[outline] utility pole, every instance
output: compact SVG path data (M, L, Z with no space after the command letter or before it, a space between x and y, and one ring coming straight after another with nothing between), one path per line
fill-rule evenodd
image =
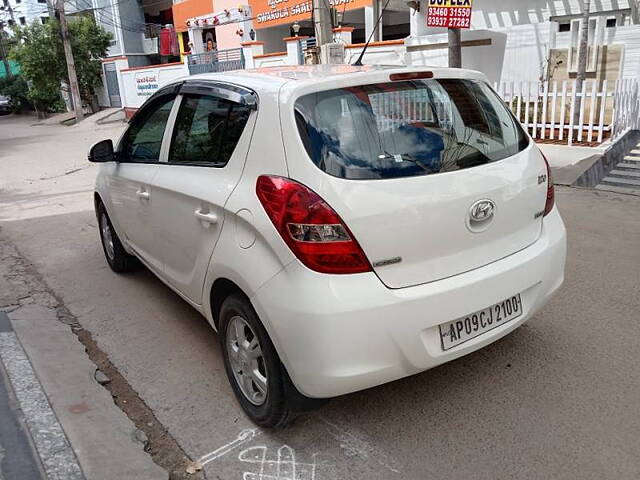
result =
M56 11L58 16L61 32L62 40L67 66L69 82L75 115L75 124L81 121L85 118L82 109L82 105L77 78L69 34L67 20L64 11L64 0L56 0Z
M316 39L316 43L318 47L322 47L322 45L333 42L332 18L328 0L313 0L313 15L314 27Z
M582 19L580 33L578 53L578 61L576 79L576 90L578 93L582 92L583 85L586 78L586 73L588 57L588 38L589 24L590 0L583 0L582 5ZM573 123L579 127L577 128L582 128L582 125L578 125L580 116L580 110L582 102L582 97L576 97ZM571 132L572 136L575 132Z
M461 49L461 30L458 28L448 28L448 66L451 68L462 68Z

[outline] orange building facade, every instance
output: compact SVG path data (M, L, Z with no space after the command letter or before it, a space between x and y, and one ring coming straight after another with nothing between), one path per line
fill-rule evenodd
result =
M243 42L258 41L263 43L265 53L277 52L285 49L285 39L297 35L292 27L295 23L299 36L314 36L312 21L312 0L247 0L240 4L235 0L185 0L173 5L174 24L177 32L182 32L181 44L184 50L190 50L194 53L202 53L213 43L220 50L240 47ZM352 28L351 40L356 43L365 41L374 24L372 0L328 0L329 4L336 12L336 27L343 26ZM386 41L409 36L409 10L404 4L402 11L388 11L383 18L383 36Z

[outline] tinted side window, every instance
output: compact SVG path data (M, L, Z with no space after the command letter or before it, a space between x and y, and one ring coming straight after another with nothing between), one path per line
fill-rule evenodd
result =
M169 156L169 162L176 163L211 165L219 167L225 166L229 160L246 125L250 112L250 108L230 101L212 96L186 96L181 104L175 124Z
M121 146L121 159L124 161L141 162L150 162L159 160L163 136L165 128L175 97L171 96L159 99L154 104L150 105L139 115L134 120L126 133Z

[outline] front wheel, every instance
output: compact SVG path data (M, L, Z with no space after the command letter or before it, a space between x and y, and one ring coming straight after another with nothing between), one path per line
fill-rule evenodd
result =
M268 427L278 427L287 425L293 417L290 407L285 386L285 378L286 374L275 349L269 337L249 302L240 295L232 295L223 302L220 312L220 338L226 372L234 392L245 413L258 425Z
M102 246L107 262L112 270L117 273L121 273L129 271L136 265L136 258L126 252L115 231L103 204L99 203L97 211L98 224Z

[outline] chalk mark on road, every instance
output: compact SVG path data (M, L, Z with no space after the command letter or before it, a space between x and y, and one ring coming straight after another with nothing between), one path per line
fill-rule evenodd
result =
M201 457L196 461L198 464L203 466L212 461L227 454L238 447L254 439L254 438L262 433L260 429L256 428L257 429L246 429L241 431L238 435L236 439Z
M297 462L295 450L287 445L282 445L277 451L276 457L271 459L267 457L268 448L265 446L256 446L248 448L239 453L238 459L243 462L259 466L258 472L243 472L243 480L315 480L316 464L316 454L312 454L312 463Z

